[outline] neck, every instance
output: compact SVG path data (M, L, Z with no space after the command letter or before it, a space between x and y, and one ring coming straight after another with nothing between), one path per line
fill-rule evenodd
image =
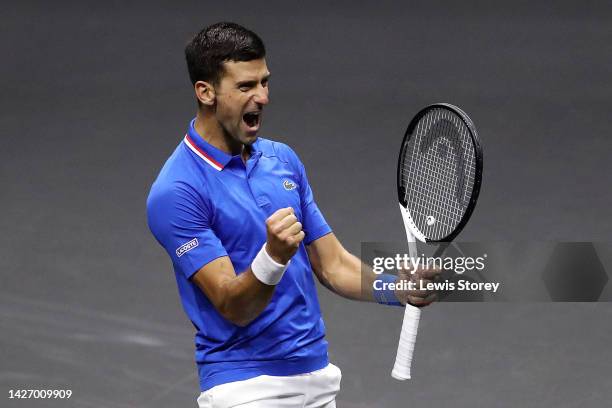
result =
M219 149L231 155L235 155L240 154L246 160L248 157L249 148L231 138L225 131L215 117L213 111L206 111L199 109L196 116L194 127L196 131L206 142Z

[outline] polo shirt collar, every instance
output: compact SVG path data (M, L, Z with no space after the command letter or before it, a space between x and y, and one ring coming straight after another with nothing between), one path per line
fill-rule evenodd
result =
M215 147L204 140L197 132L194 127L195 117L190 123L187 134L185 135L184 142L189 149L216 170L220 171L232 160L233 156ZM257 141L251 145L251 154L259 156L261 153L258 148L259 140L255 140Z
M187 134L185 136L184 141L189 149L216 170L221 171L227 164L231 160L232 156L228 153L224 152L208 143L198 134L194 127L195 119L193 119L190 123Z

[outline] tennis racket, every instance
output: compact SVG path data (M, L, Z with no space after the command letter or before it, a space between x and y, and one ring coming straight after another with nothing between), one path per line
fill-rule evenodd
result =
M411 120L402 142L397 169L397 184L399 205L405 227L410 257L417 259L416 239L422 242L450 242L464 227L473 211L480 190L483 161L481 147L475 126L467 114L457 107L446 103L439 103L425 107ZM407 303L405 310L396 359L391 375L398 380L411 379L411 366L421 310Z

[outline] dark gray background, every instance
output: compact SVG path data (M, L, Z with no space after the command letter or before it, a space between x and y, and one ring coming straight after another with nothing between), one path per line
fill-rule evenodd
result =
M230 2L133 3L109 2L59 2L3 4L0 29L2 90L0 178L0 390L1 406L158 407L193 407L198 385L192 358L192 329L180 307L169 259L150 235L145 221L145 199L150 185L167 156L181 139L196 109L182 55L184 43L201 27L220 20L233 20L256 30L267 44L272 103L266 111L262 135L291 144L305 162L319 206L346 248L358 254L361 241L395 241L404 239L394 185L396 153L407 122L418 109L431 102L446 101L464 107L478 127L485 149L484 182L478 206L461 240L609 240L612 229L609 205L612 201L609 121L612 95L612 8L596 2L417 2L402 6L384 0L366 3ZM319 292L327 325L331 359L344 370L338 407L536 407L607 406L612 397L611 304L437 304L424 311L412 381L399 383L390 378L402 310L346 301L323 290ZM71 388L74 394L70 402L7 401L9 388Z

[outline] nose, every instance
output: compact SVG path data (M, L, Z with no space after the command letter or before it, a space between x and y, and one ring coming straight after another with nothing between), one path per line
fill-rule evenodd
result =
M260 84L258 87L253 100L258 104L261 105L267 105L269 102L269 90L267 86L268 85L264 86Z

